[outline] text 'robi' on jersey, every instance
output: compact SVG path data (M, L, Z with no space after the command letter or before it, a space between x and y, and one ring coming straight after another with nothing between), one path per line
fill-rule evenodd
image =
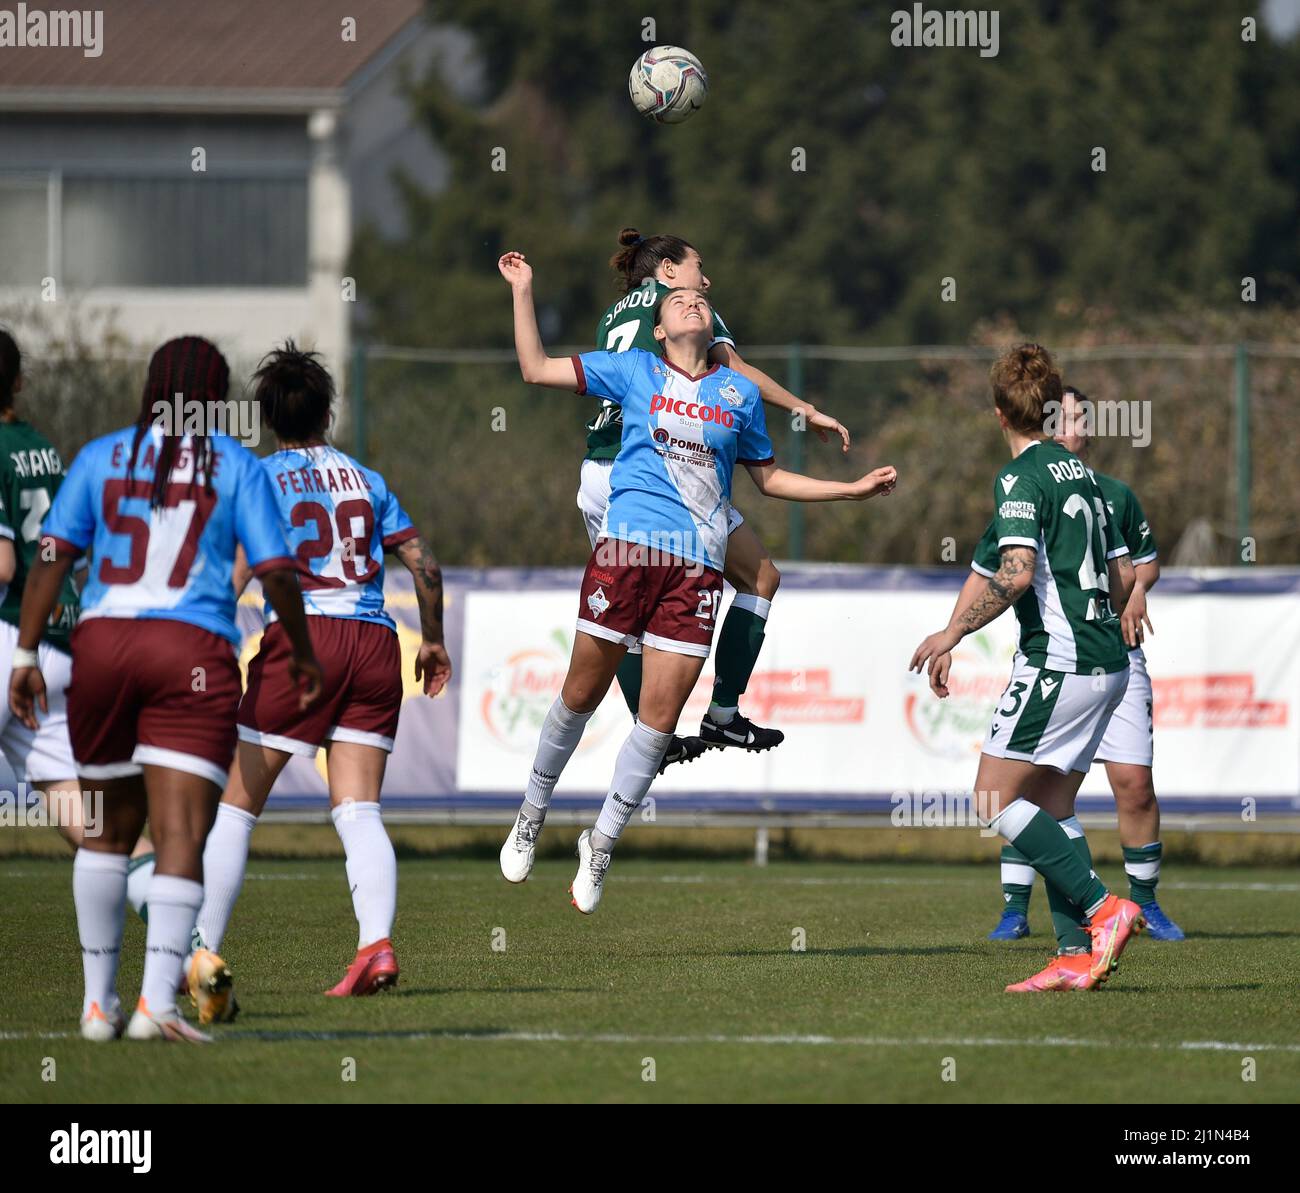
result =
M636 348L620 353L592 352L573 357L579 390L620 404L623 414L622 446L610 475L611 493L602 534L723 570L732 478L735 464L770 464L774 459L758 388L742 375L716 365L700 376L691 377L663 358Z
M160 509L151 508L155 469L163 438L160 428L150 427L141 440L133 468L130 458L137 429L132 425L87 444L77 456L45 519L42 535L77 553L94 548L89 580L82 595L81 618L178 619L240 643L235 621L236 601L231 578L237 543L243 547L254 574L292 566L271 487L256 457L234 439L221 435L210 437L210 491L201 474L196 477L192 438L186 435L179 445Z
M290 547L297 561L305 611L309 614L382 622L395 630L395 624L384 608L384 552L416 536L418 532L381 475L328 444L276 452L260 461L273 489ZM268 605L265 619L275 619Z

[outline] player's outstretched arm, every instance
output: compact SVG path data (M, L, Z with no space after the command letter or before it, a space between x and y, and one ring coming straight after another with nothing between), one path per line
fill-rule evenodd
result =
M0 584L9 584L13 579L16 573L16 554L13 539L5 537L0 537Z
M499 271L511 287L513 298L515 345L523 379L528 383L577 392L580 387L576 369L571 358L550 358L546 354L537 323L532 288L533 272L522 253L511 251L502 255L498 262Z
M396 554L413 578L421 623L422 641L415 663L415 679L423 682L425 694L431 697L438 695L450 680L452 673L452 664L444 644L443 615L443 586L441 570L427 542L418 535L397 546Z
M897 483L897 472L891 465L878 468L855 481L843 482L824 480L795 473L768 465L745 465L757 488L766 496L798 502L817 502L843 500L862 501L877 495L890 495Z
M14 716L29 729L37 730L36 708L48 712L45 683L38 664L37 648L58 598L64 580L75 559L75 554L48 537L41 540L41 549L25 582L19 621L18 645L14 652L9 691L9 704Z
M298 579L293 569L285 567L268 570L260 576L263 592L276 614L290 642L291 654L288 666L292 677L301 690L299 697L300 709L305 709L319 697L322 685L322 672L314 653L307 626Z
M1017 601L1032 584L1036 561L1036 550L1031 547L1015 545L1002 549L999 571L977 590L975 599L963 609L955 610L948 626L943 630L928 636L915 651L909 665L909 671L924 671L933 676L936 660L949 653L966 636L992 621Z
M763 401L778 408L803 414L808 426L817 432L823 442L827 442L830 433L838 435L842 442L842 451L847 452L850 446L850 436L848 430L834 418L817 410L811 402L797 397L760 369L746 362L735 348L727 344L718 343L710 349L709 360L736 370L757 385Z

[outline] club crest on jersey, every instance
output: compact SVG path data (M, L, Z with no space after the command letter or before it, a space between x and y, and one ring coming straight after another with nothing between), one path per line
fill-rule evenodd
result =
M1008 475L1000 478L1001 483L1004 491L1004 495L1008 495L1017 482L1019 478L1013 475Z
M742 396L733 384L729 383L718 390L720 396L731 405L737 407L743 404L744 400Z
M609 608L610 603L603 591L603 588L598 588L587 597L587 604L594 618L598 618Z

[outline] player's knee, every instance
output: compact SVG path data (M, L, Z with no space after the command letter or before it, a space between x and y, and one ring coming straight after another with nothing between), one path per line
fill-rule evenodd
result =
M1156 807L1156 798L1150 770L1138 766L1117 771L1111 778L1113 792L1117 801L1127 812L1148 812Z
M760 563L757 574L755 587L757 595L768 601L773 600L780 585L781 577L779 570L771 560L765 558Z
M596 685L586 680L567 680L560 695L566 707L574 713L586 713L594 711L605 694L603 690L598 691Z

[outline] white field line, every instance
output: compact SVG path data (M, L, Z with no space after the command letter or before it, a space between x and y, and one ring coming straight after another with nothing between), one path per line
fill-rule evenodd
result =
M617 875L619 884L708 885L759 885L816 887L943 886L959 883L988 883L986 868L973 867L974 873L932 878L880 876L798 877L772 877L756 874L711 876L706 874ZM1164 890L1227 891L1270 893L1300 893L1300 883L1235 882L1184 882L1164 879L1159 886ZM247 881L311 881L317 876L304 873L252 873L246 875ZM423 877L440 882L473 882L482 880L483 874L444 874L434 873ZM42 871L0 871L0 876L7 878L43 877Z
M295 1041L318 1042L353 1041L360 1039L418 1041L704 1046L709 1045L837 1047L852 1048L1026 1048L1079 1048L1105 1050L1204 1051L1244 1053L1267 1052L1300 1053L1300 1043L1248 1043L1212 1040L1169 1042L1131 1042L1063 1037L1021 1038L976 1037L896 1037L832 1036L816 1034L748 1035L707 1034L687 1035L506 1031L495 1032L437 1031L391 1032L286 1030L251 1031L218 1031L218 1038L227 1041L291 1042ZM0 1041L75 1039L76 1032L0 1032Z

